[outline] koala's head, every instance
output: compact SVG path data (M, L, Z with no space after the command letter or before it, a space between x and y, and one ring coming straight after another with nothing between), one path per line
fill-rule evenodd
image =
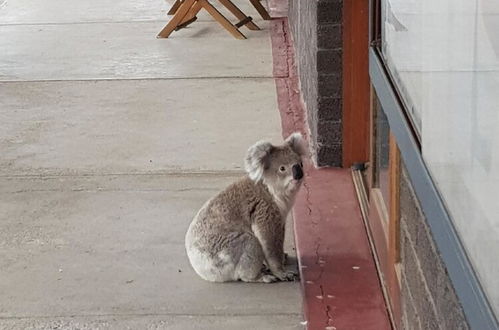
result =
M290 193L298 188L304 175L303 168L302 158L308 154L306 143L300 133L294 133L286 139L284 144L279 146L275 146L268 142L262 141L257 143L249 148L245 161L245 168L249 176L253 181L258 182L261 180L268 185L274 190L286 193Z

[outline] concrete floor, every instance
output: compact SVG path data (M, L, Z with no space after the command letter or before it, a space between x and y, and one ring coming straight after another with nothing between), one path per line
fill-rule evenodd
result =
M236 1L265 30L244 32L249 40L238 41L204 15L189 28L172 34L171 39L155 39L156 34L166 22L165 12L170 5L162 0L77 1L73 0L20 1L0 0L0 211L0 329L301 329L301 299L298 283L256 284L231 283L213 284L200 280L190 267L184 251L183 238L190 220L204 201L242 174L242 160L247 147L262 138L280 142L281 126L277 106L268 27L245 1ZM288 235L287 250L293 254L292 235Z

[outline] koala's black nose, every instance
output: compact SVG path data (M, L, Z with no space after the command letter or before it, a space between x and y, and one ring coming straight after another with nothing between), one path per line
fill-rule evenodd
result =
M293 165L292 169L293 179L298 180L302 179L303 177L303 171L300 165L296 164L297 165Z

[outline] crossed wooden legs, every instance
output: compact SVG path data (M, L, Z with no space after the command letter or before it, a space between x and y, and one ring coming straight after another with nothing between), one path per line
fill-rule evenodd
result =
M177 11L184 0L176 0L175 2L168 12L167 15L174 15Z
M271 20L271 18L269 14L265 8L261 3L261 0L249 0L264 20Z
M253 24L251 17L247 16L230 0L217 0L224 6L237 18L241 21L234 25L226 18L207 0L176 0L174 4L169 11L167 15L174 15L169 22L157 36L159 38L167 38L174 30L178 30L188 25L197 19L196 15L203 8L232 35L238 39L246 39L246 37L240 32L238 28L244 25L251 30L261 30L254 22ZM270 17L265 9L260 2L260 0L250 0L260 14L265 19L270 19Z
M246 16L232 1L228 0L219 0L219 2L227 8L236 18L240 20L240 22L235 26L239 27L245 24L247 28L251 30L260 30L260 28L254 23L252 21L251 17Z
M271 18L269 14L265 8L261 3L262 0L249 0L264 20L271 20ZM184 0L176 0L174 4L168 12L167 15L174 15Z

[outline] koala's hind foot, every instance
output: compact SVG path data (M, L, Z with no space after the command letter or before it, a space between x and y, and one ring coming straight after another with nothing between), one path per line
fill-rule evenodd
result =
M273 275L272 274L268 274L262 273L256 278L244 278L244 277L239 279L240 281L248 283L274 283L279 281L279 279Z
M251 280L246 282L260 282L271 283L279 281L295 281L299 280L299 276L296 272L292 271L285 271L281 274L277 275L274 275L270 270L265 268L262 272L260 277L255 280Z
M261 276L259 280L259 282L270 283L276 282L279 280L276 277L270 274L261 274Z

